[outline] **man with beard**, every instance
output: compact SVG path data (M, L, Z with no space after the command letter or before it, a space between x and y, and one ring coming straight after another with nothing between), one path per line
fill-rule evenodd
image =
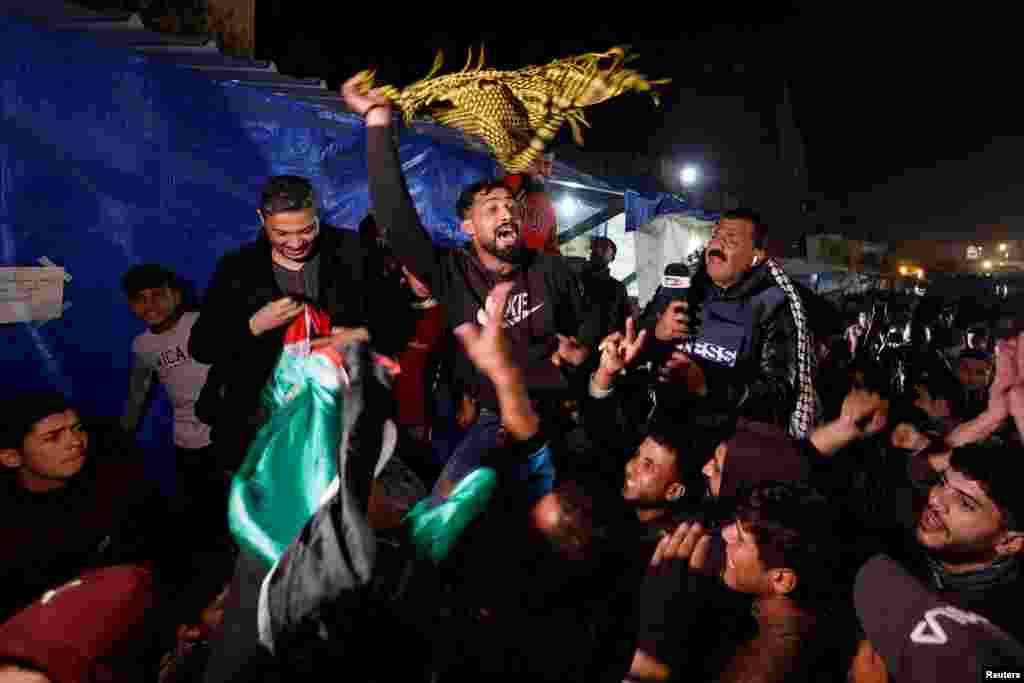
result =
M1018 607L1022 595L1021 556L1024 539L1020 521L1023 511L1017 489L1021 471L1019 449L972 445L954 449L948 467L928 492L927 499L908 538L903 537L888 548L901 564L941 600L957 608L975 613L1020 641L1024 630ZM876 656L873 645L865 641L859 646L853 680L887 680L881 675L892 662ZM889 618L895 619L900 610L892 610Z
M358 90L361 81L358 76L345 83L341 91L348 108L367 119L369 184L374 216L387 227L394 255L447 307L450 327L457 332L466 325L484 324L490 315L502 315L507 329L510 351L517 365L523 368L531 398L548 401L554 406L569 390L569 380L563 369L580 366L586 359L597 334L581 285L561 258L526 249L522 240L520 206L501 181L479 181L464 190L457 203L458 216L470 242L465 248L438 251L422 223L405 185L391 127L392 114L390 101L373 90L363 96ZM460 444L439 481L441 490L477 464L477 460L498 438L500 423L494 386L461 355L456 362L455 376L471 387L478 386L480 411L477 422ZM504 310L497 311L488 293L500 280L514 282Z
M1024 538L1019 519L1024 515L1017 489L1021 473L1021 448L978 444L1011 416L1018 426L1024 421L1024 383L1020 379L1017 352L1020 339L1001 344L999 362L986 413L948 435L944 444L936 444L941 452L953 446L951 456L924 458L914 454L902 469L905 483L899 486L894 475L885 487L885 495L892 497L898 488L910 489L914 458L938 471L938 481L925 488L916 506L900 508L892 506L858 506L867 511L873 507L875 520L864 518L864 525L878 530L885 543L880 545L943 600L960 609L977 613L1019 640L1024 631L1016 606L1021 596L1020 561ZM854 420L823 439L815 439L817 450L823 455L845 460L856 456L851 453L834 454L870 434L884 432L876 427L887 419L865 401L860 420ZM878 666L881 662L863 642L858 655L858 667ZM870 425L862 431L854 426L869 418ZM858 491L847 495L864 495Z
M654 326L653 332L658 342L680 342L680 348L665 365L666 372L681 372L691 394L702 396L749 419L785 425L797 438L809 435L821 409L813 387L815 359L806 306L791 280L765 252L766 228L757 213L743 208L723 214L706 246L687 297L688 308L698 302L699 332L682 340L674 335L669 326Z

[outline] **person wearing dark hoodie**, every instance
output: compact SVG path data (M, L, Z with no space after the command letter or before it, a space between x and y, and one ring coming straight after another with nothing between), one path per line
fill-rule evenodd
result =
M521 207L511 192L500 180L480 181L464 189L456 206L463 231L471 238L466 248L437 249L421 222L402 175L401 164L395 144L390 101L377 92L361 93L362 79L359 75L344 83L341 93L348 107L366 120L369 187L374 216L387 228L394 255L447 307L449 327L456 331L470 324L483 324L490 316L501 315L508 329L509 348L518 366L523 368L531 398L550 406L559 404L570 393L572 369L583 365L597 339L595 316L579 282L562 258L528 249L523 243ZM478 457L496 444L500 430L495 387L460 352L456 359L455 375L469 387L479 387L479 415L442 472L434 491L438 496L478 464ZM513 290L503 311L497 311L488 293L500 281L513 281Z

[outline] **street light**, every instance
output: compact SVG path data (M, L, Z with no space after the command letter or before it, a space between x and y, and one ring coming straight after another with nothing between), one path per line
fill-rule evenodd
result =
M683 168L681 172L681 179L684 186L692 186L697 182L698 176L698 170L695 166L689 165Z
M993 264L991 260L985 260L982 265L985 270L991 270L993 265Z
M559 207L565 216L571 216L576 212L577 204L573 197L566 195L560 203Z
M1001 243L999 246L1000 251L1006 252L1008 249L1008 245L1005 243Z
M905 266L901 266L900 265L899 270L900 275L905 276L908 274L908 268Z

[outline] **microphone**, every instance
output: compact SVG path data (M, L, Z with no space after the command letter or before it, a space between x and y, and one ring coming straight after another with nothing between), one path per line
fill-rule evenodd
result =
M674 300L687 300L688 304L687 313L690 319L691 334L687 336L692 338L697 320L695 307L692 302L688 301L688 294L691 284L691 270L685 263L679 262L669 263L665 268L661 282L651 303L651 309L660 316ZM688 353L691 349L692 341L688 338L676 343L672 343L671 347Z
M685 297L686 293L690 287L691 273L689 268L685 263L669 263L665 268L661 284L661 288L670 290L673 298L678 298Z
M662 311L675 299L686 299L691 281L691 273L689 268L685 263L669 263L665 268L661 282L654 295L651 304L654 311Z

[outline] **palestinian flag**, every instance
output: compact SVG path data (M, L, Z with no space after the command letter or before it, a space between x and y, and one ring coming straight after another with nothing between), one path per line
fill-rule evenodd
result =
M261 401L268 418L249 447L245 460L232 481L228 513L231 532L243 550L273 565L317 509L337 475L337 456L341 435L344 392L348 378L341 355L333 347L311 348L311 339L331 333L329 316L307 303L304 312L293 321L286 332L283 349L269 381L262 392Z

